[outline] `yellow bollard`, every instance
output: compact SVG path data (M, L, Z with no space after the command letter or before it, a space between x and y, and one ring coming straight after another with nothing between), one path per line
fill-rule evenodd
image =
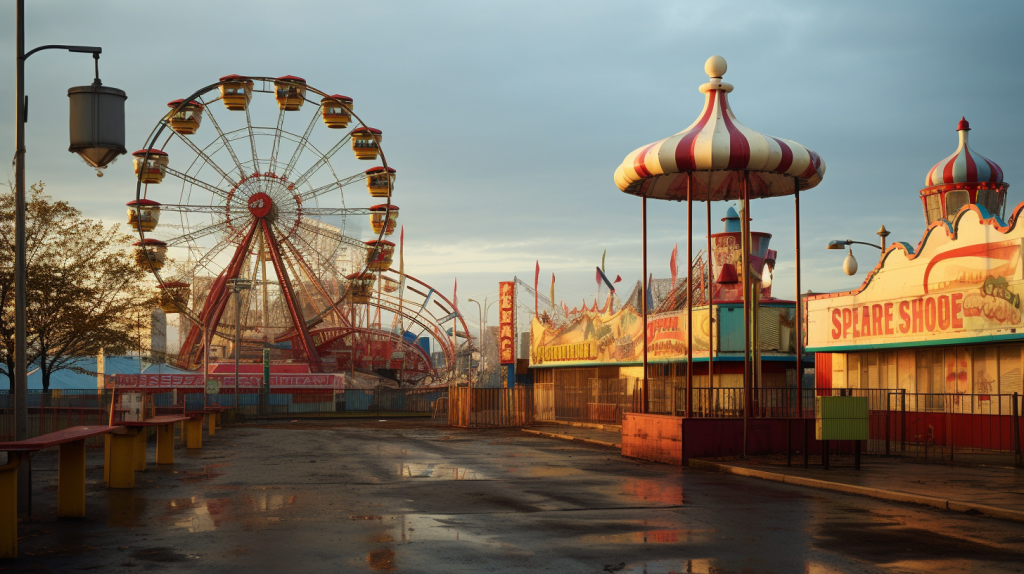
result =
M202 448L202 428L204 415L200 414L197 418L192 418L185 422L188 428L186 447L189 449L198 449Z
M58 472L58 498L57 513L58 517L85 517L85 486L86 454L85 439L62 444L59 447Z
M18 545L17 526L17 470L20 464L20 457L18 453L8 452L8 463L0 467L0 558L17 558Z
M109 479L108 484L109 488L133 488L135 480L135 453L137 449L136 440L138 429L127 428L125 434L110 434L111 439Z
M134 471L145 471L146 467L146 459L147 435L146 428L144 427L139 429L135 437Z
M174 464L174 423L157 426L156 445L156 464Z

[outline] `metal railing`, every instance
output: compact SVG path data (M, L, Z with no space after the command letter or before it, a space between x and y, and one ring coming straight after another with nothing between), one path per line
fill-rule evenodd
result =
M534 419L534 402L533 389L529 387L501 388L474 388L453 386L448 388L448 425L466 428L497 428L529 426Z

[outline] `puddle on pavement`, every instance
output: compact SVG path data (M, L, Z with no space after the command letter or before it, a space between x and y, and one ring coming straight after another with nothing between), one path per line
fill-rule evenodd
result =
M398 475L403 478L445 480L489 480L488 476L478 471L472 469L437 463L400 463L398 467Z
M700 535L711 530L701 530L697 531L681 529L654 529L641 531L606 535L585 535L580 538L580 543L593 544L670 544L682 542L692 542L695 535Z
M177 527L186 529L190 532L207 532L216 530L227 517L233 501L229 498L205 499L197 497L188 498L171 500L168 504L168 509L172 512L176 513L180 512L184 513L176 518L173 524Z
M185 484L188 484L205 481L224 475L224 472L215 472L219 469L231 463L216 463L214 464L204 465L202 471L181 471L177 473L179 477Z
M651 503L655 502L670 505L684 505L684 499L683 490L677 479L673 480L664 480L637 478L626 478L622 484L622 493L628 496Z

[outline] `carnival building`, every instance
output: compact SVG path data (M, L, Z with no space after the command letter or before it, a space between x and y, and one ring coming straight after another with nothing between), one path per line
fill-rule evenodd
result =
M858 288L850 291L806 296L806 351L815 353L816 388L846 389L848 393L869 395L872 413L901 413L885 426L888 433L918 446L972 447L999 450L1012 449L1011 429L1022 391L1022 357L1024 337L1021 301L1024 279L1021 248L1024 243L1024 228L1018 224L1024 204L1019 205L1004 220L1007 186L1000 167L968 146L969 123L964 118L958 123L959 145L955 152L928 171L920 194L927 228L917 247L899 241L889 246Z

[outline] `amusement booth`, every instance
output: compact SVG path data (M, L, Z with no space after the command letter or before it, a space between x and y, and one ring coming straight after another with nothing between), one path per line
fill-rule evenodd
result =
M816 386L821 393L831 389L868 399L871 419L869 449L951 459L968 452L1019 457L1024 328L1020 295L1024 291L1023 230L1018 223L1024 204L1019 205L1004 219L1007 188L1000 166L968 147L969 123L963 118L957 126L959 143L955 152L928 170L920 196L927 229L917 246L898 241L889 246L858 288L844 292L807 295L806 350L815 353Z

